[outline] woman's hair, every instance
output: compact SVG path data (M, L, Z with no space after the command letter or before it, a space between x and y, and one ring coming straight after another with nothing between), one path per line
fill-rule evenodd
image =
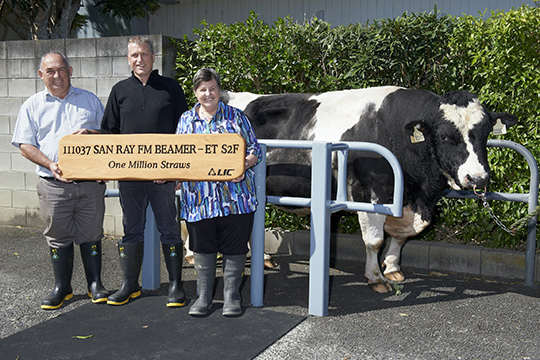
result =
M211 79L215 79L216 82L219 89L220 90L221 90L221 86L220 79L218 74L213 68L209 68L205 67L198 70L193 79L193 89L196 90L198 89L202 82L207 82L213 80Z

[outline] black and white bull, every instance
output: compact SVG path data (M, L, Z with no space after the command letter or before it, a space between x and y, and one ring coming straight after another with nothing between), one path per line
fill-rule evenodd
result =
M259 139L278 139L373 142L388 148L399 159L404 175L403 216L399 218L380 214L359 212L358 216L367 253L365 274L372 289L379 292L386 292L392 289L381 272L378 254L384 242L384 231L389 235L390 245L382 264L386 278L396 282L404 279L400 266L401 248L407 238L418 234L429 225L437 202L448 185L455 189L483 189L489 184L489 169L486 144L497 118L508 128L518 121L512 114L488 112L480 103L476 96L464 91L451 92L441 96L427 91L388 86L382 87L311 94L258 95L249 93L224 92L222 98L224 102L243 110L252 123L253 129ZM393 195L393 172L385 159L371 152L350 152L348 158L348 197L350 201L380 203L391 203ZM310 197L311 156L308 150L269 149L267 156L267 195Z

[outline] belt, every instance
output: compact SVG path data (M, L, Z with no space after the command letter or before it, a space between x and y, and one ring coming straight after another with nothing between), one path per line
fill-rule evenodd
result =
M40 176L41 179L52 181L57 181L61 182L60 181L53 177Z
M55 181L60 182L65 184L69 184L69 183L65 183L53 177L40 176L42 179L50 181ZM95 182L95 180L75 180L71 182L72 183L76 184L86 182L91 182L89 181ZM98 181L99 184L104 184L104 182L102 181Z

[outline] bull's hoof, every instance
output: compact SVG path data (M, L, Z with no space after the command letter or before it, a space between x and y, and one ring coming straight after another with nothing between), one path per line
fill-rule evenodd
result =
M194 259L193 255L186 255L185 258L186 263L190 265L194 265Z
M386 273L384 274L386 278L392 281L396 282L400 282L405 280L405 278L402 272L400 271L396 271L394 272Z
M380 293L386 293L392 291L392 288L389 283L385 282L381 283L368 283L369 287L374 291Z
M272 269L276 267L277 265L277 264L274 260L270 259L265 259L264 262L264 268L267 269Z

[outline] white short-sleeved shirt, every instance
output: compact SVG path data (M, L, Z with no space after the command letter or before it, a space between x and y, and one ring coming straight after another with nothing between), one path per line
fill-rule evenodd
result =
M97 96L88 91L71 86L68 94L62 99L55 97L46 89L33 95L24 102L19 111L17 121L11 143L18 148L20 144L29 144L35 146L54 162L58 162L58 143L63 136L71 134L80 129L99 130L104 110L103 105ZM49 169L38 165L35 172L40 176L51 177L52 175Z

